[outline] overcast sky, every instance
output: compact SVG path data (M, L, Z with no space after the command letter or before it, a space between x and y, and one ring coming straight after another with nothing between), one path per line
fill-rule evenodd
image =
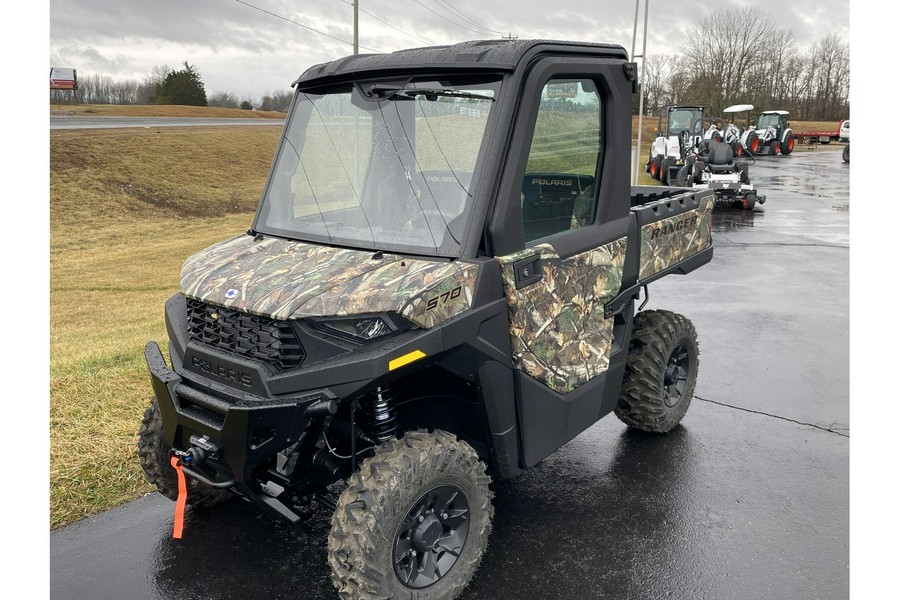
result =
M351 54L353 34L352 1L343 0L49 0L49 66L77 68L79 75L104 74L120 79L144 79L157 64L177 68L186 60L199 70L208 94L222 90L255 100L267 92L289 89L290 83L309 66ZM620 44L631 51L635 11L634 0L360 0L360 52L385 52L412 47L514 35L520 37L577 40ZM679 0L650 0L647 54L677 53L677 48L704 14L730 6L753 6L778 19L783 27L792 31L799 48L806 49L826 34L836 33L849 42L849 0L729 0L706 2ZM644 0L640 0L641 10L638 45L640 51Z

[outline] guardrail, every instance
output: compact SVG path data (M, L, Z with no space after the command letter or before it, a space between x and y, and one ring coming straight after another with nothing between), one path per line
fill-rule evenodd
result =
M57 115L58 116L76 116L76 109L61 110L57 109L54 109L50 111L51 116Z

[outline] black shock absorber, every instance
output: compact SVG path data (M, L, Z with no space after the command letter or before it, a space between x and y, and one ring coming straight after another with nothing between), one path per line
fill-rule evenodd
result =
M368 435L380 443L393 438L397 428L396 419L396 414L394 410L394 396L390 388L383 385L367 395L364 410L367 422L366 428Z

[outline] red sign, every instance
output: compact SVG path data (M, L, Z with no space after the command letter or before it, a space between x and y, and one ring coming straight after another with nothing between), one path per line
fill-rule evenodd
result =
M55 67L50 69L50 90L77 90L77 79L76 70L71 68L57 68Z

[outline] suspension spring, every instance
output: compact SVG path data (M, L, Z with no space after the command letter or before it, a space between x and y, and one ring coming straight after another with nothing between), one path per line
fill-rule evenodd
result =
M380 443L392 439L397 428L396 419L396 414L394 410L394 396L390 388L386 386L377 388L366 397L364 412L367 420L367 434Z

